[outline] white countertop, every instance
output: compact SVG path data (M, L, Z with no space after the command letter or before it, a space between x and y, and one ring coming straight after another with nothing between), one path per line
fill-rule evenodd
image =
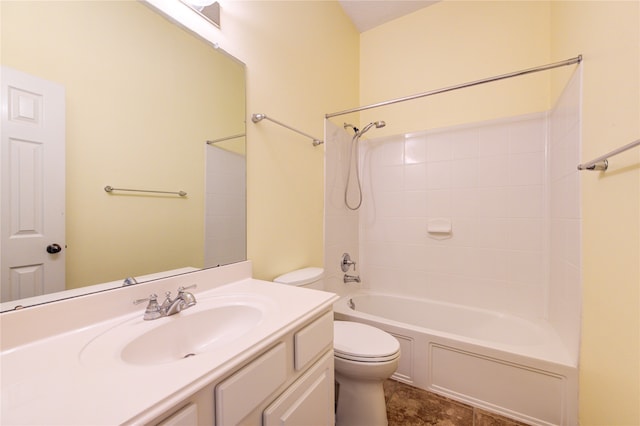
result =
M261 352L279 337L330 307L337 298L334 294L271 283L250 278L246 278L194 293L199 301L197 305L179 314L151 321L141 321L145 305L139 305L131 312L66 330L51 337L37 338L3 350L1 356L1 412L0 423L4 425L24 424L69 425L140 423L151 420L203 387L228 373L237 365ZM202 352L195 356L168 363L149 365L134 365L125 363L119 358L120 347L114 347L112 351L96 348L96 343L106 336L113 340L115 327L124 323L149 328L174 319L181 315L191 315L203 309L212 298L231 295L239 299L245 296L249 299L260 300L265 309L263 320L243 336L214 350ZM124 305L131 303L128 291L121 301ZM151 282L143 291L157 292ZM74 312L59 313L59 315L74 315ZM171 344L171 336L166 336L167 344ZM55 315L46 321L57 321ZM199 289L202 284L196 279ZM93 298L91 303L101 300Z

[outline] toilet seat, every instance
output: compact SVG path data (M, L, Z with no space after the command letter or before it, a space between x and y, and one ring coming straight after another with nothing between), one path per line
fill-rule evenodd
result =
M386 357L359 357L341 353L334 350L334 357L350 361L366 363L379 363L391 361L396 360L399 356L399 351L393 354Z
M398 341L392 336L384 331L368 325L360 323L348 321L334 321L334 353L336 357L352 361L363 362L384 362L391 361L399 357L400 346Z

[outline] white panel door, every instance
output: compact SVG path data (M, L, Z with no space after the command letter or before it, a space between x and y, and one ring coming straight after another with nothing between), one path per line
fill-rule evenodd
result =
M1 287L0 298L2 302L64 290L65 285L65 90L61 85L3 66L0 70L2 113L1 121L0 162L0 209L2 213L0 221L0 271Z

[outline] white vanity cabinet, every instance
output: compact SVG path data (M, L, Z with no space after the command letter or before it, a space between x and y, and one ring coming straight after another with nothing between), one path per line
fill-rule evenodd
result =
M208 385L150 424L166 426L193 425L215 425L219 426L256 425L326 426L334 424L333 314L330 309L275 340L267 349L236 368L222 379ZM197 413L194 418L193 408L197 405ZM197 423L192 422L197 417Z
M316 363L297 381L292 385L263 412L263 426L333 425L334 421L334 375L333 350L326 352L324 356Z
M330 425L334 423L333 332L333 304L338 298L336 294L252 279L249 261L124 287L116 291L99 293L2 314L2 345L0 355L2 370L0 424L62 424L71 426L152 425L168 426L293 424ZM151 321L143 321L144 308L130 302L150 294L160 294L197 283L197 305L174 316ZM130 348L135 341L137 359L131 359L125 348ZM48 354L46 363L42 363L42 354Z
M215 391L215 409L216 425L238 425L261 405L260 404L276 391L286 382L288 377L287 364L287 346L285 342L280 342L274 347L217 385Z
M189 403L188 405L180 409L174 413L168 418L160 422L157 426L179 426L194 425L198 424L198 416L197 405L194 403Z

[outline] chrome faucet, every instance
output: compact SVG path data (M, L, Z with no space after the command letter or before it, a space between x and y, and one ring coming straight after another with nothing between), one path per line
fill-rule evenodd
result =
M359 283L361 282L360 276L358 275L353 275L345 274L343 280L344 283L356 282Z
M179 287L178 294L175 299L171 300L171 292L166 292L165 295L166 296L165 300L160 307L160 310L163 316L169 316L175 314L196 304L196 300L194 295L184 290L196 287L195 284L188 287Z
M131 285L138 284L138 281L134 278L136 277L128 277L123 280L123 286L127 286Z
M350 254L346 253L345 252L342 256L340 265L343 272L347 272L349 270L350 266L353 266L355 272L356 266L356 262L351 260Z
M161 306L157 302L157 294L152 294L147 298L134 300L133 304L138 304L147 301L149 301L143 317L144 320L153 320L162 317L173 315L191 307L196 304L196 297L191 293L184 290L194 288L197 286L195 284L187 287L179 287L178 294L175 299L171 300L171 292L165 292L166 297Z
M144 314L143 319L146 320L153 320L159 318L163 316L160 310L160 307L157 302L157 294L153 293L147 298L134 300L133 303L137 305L138 304L147 301L149 301Z

